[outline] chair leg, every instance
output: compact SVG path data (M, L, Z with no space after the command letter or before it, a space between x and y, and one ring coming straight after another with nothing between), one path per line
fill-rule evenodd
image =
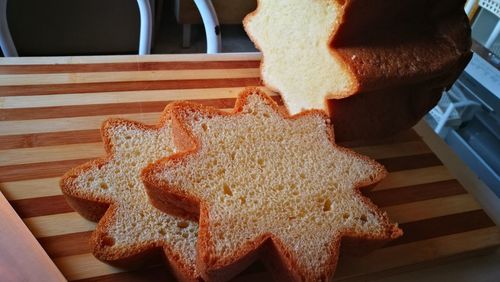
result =
M149 0L137 0L138 5L140 14L140 30L139 51L139 55L143 55L150 54L151 50L152 32L152 17L151 6Z
M207 54L217 53L221 53L221 35L220 28L216 12L211 1L212 0L194 0L195 3L201 15L204 24L206 36L207 44Z
M189 48L191 44L191 24L183 24L182 37L182 47L185 48Z
M7 18L7 0L0 0L0 46L5 57L17 57L18 55L17 51L13 42L8 25Z

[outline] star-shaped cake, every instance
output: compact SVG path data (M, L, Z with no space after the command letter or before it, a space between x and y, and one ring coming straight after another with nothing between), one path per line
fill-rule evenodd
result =
M258 8L244 19L245 30L262 54L261 75L266 86L280 92L289 111L294 114L306 109L319 109L328 110L327 99L340 99L356 94L366 95L375 91L392 90L404 95L416 88L435 89L443 89L450 86L466 65L470 58L470 30L463 6L463 0L441 1L357 0L258 0ZM397 104L396 107L405 107L405 104ZM353 118L360 113L352 113Z
M257 89L249 88L241 94L232 113L225 112L186 102L177 103L172 106L173 134L176 145L186 151L161 160L144 169L142 176L152 203L160 209L180 208L194 214L199 214L199 232L197 250L197 268L204 279L211 280L223 280L231 278L246 267L265 250L271 250L292 278L305 280L324 280L332 276L336 266L341 238L346 237L353 239L384 241L399 237L402 233L396 224L389 223L389 218L360 193L358 189L379 182L386 174L385 169L375 161L334 144L334 137L327 117L322 111L312 110L291 117L279 108L274 101Z
M164 111L159 126L149 126L136 122L120 119L109 119L103 123L101 131L107 155L105 158L93 160L66 173L60 181L62 190L70 205L88 219L98 221L97 227L91 237L91 247L95 256L101 260L121 265L138 263L155 250L163 249L165 256L175 275L182 280L197 280L199 276L195 269L195 247L198 230L198 223L164 213L151 205L140 177L140 172L146 165L174 153L175 149L172 138L172 128L168 110Z

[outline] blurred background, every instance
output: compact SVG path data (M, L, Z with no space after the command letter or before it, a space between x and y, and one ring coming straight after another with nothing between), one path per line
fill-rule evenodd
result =
M137 0L73 0L69 1L61 0L7 0L7 20L14 43L20 56L84 55L127 54L137 54L139 41L140 18ZM206 45L204 27L198 10L193 0L150 0L153 17L153 32L152 53L202 53L206 51ZM222 36L222 52L240 52L257 51L244 32L241 22L244 16L255 9L257 0L212 0L221 26Z

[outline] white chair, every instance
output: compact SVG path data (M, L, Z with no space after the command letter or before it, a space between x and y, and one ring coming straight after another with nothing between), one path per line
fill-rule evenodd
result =
M18 56L17 51L14 44L8 27L6 11L7 5L7 0L0 0L0 46L5 57L16 57Z
M194 0L195 3L202 17L205 28L207 44L207 53L217 53L221 52L221 38L220 29L217 16L211 0ZM151 49L152 29L152 16L150 0L137 0L140 14L140 30L139 51L139 55L143 55L150 54ZM0 46L5 57L16 57L18 54L12 39L8 26L6 9L7 11L7 0L0 0Z

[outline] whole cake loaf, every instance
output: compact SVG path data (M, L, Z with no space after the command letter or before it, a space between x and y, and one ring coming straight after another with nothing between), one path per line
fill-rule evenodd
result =
M411 127L429 110L436 104L443 90L451 85L470 59L470 28L463 8L464 0L443 0L439 1L421 0L258 0L258 8L244 19L244 26L249 36L262 52L261 75L265 85L281 94L287 107L292 114L308 109L323 109L329 113L336 128L337 141L370 137L380 137Z

